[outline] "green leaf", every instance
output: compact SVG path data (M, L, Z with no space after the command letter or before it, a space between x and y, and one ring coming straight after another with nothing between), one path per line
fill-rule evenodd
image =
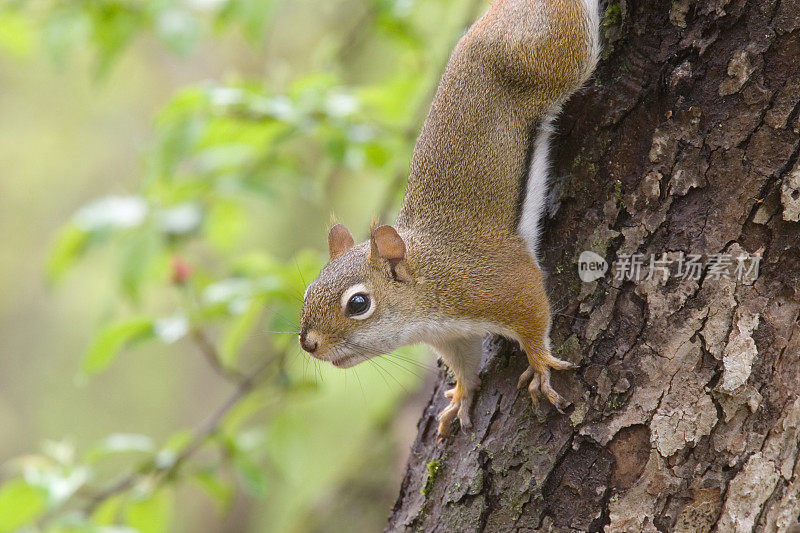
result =
M169 531L172 519L173 503L172 492L162 489L147 498L143 500L131 503L126 510L126 520L127 524L142 533L158 533Z
M304 293L309 283L313 281L327 261L327 254L322 254L318 251L306 250L302 250L286 263L282 273L283 285L283 293L290 303L299 303L295 297L301 297Z
M45 495L42 490L31 486L19 479L14 479L4 484L0 489L0 533L4 533L14 531L24 525L29 524L39 516L45 510Z
M223 338L220 353L221 363L227 367L234 367L237 363L242 346L258 323L260 317L264 309L264 298L254 298L245 311L234 319L226 331Z
M241 426L256 414L261 412L275 397L274 392L263 387L252 392L231 409L221 424L221 433L230 436L234 436Z
M162 446L162 450L178 451L181 450L191 442L193 435L191 431L186 429L183 429L170 436Z
M234 466L236 471L242 479L245 488L248 493L255 497L260 497L265 495L269 487L269 481L265 469L248 457L241 455L234 459Z
M31 21L18 14L13 12L6 11L0 13L0 51L8 53L10 55L20 59L30 55L33 49L34 34L35 30Z
M207 468L193 474L191 479L207 494L216 501L218 513L221 515L228 511L233 501L234 491L233 487L220 478L219 473L215 470Z
M91 11L93 28L92 38L98 50L98 57L97 74L102 76L107 74L111 65L135 35L137 29L145 23L142 11L126 7L120 3L101 2L94 4L89 4L93 7Z
M111 323L102 329L96 336L84 357L82 366L83 372L89 375L99 373L108 367L122 349L136 341L153 336L153 319L148 317L135 317Z
M247 219L242 207L238 204L232 201L222 201L215 204L210 211L208 219L205 226L205 232L211 244L221 251L227 251L233 249L240 241L247 227Z
M268 26L268 22L276 0L263 0L259 1L245 0L229 0L225 5L218 18L220 23L225 24L230 24L235 22L241 25L245 36L253 42L261 42L266 34Z
M155 456L155 464L160 468L167 468L173 466L179 454L185 447L189 445L193 438L192 432L188 430L182 430L170 436Z
M59 233L48 260L46 271L50 281L56 281L61 278L68 268L72 266L75 262L85 250L88 241L89 233L72 224L62 227Z
M91 30L91 23L89 15L83 10L63 4L57 8L52 10L50 17L45 21L42 30L43 41L46 48L53 60L59 63L64 62L66 55L80 42L85 41Z
M92 515L92 523L99 526L110 526L116 523L119 519L123 505L123 497L118 495L107 499L102 503L100 504Z
M253 278L266 275L275 271L276 267L276 260L268 253L263 250L251 250L234 259L232 266L232 270L235 275L248 278Z
M147 280L157 276L157 261L163 254L163 244L157 232L153 228L147 227L134 232L129 237L122 245L119 268L120 282L125 294L134 302L138 301L143 283Z
M300 378L293 381L289 382L287 387L289 391L298 394L306 394L320 391L320 386L318 382L314 380L304 378Z
M356 91L361 101L378 120L398 125L406 125L409 119L409 108L413 105L420 90L421 77L404 75L381 84L363 87Z
M391 156L384 146L379 143L372 142L364 146L364 151L367 161L371 166L379 168L387 164Z

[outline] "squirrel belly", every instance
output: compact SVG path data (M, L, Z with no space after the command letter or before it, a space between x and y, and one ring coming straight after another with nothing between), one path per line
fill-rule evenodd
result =
M518 384L527 387L534 403L542 393L560 412L568 404L550 385L550 372L574 367L550 355L550 309L542 274L536 259L540 222L546 203L548 184L548 152L555 119L563 104L590 76L598 57L598 8L595 0L497 0L458 42L445 70L414 150L405 197L395 225L372 227L369 241L356 244L350 231L339 223L328 232L330 260L304 294L300 345L314 357L345 368L408 344L422 342L431 345L456 377L455 387L446 393L451 402L439 417L439 437L446 438L456 417L464 428L470 427L470 406L480 383L481 336L492 332L518 341L529 363Z

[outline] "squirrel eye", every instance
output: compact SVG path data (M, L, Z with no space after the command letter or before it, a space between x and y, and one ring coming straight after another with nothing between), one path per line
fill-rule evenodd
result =
M348 316L353 317L363 314L370 310L371 304L370 299L368 295L361 293L357 293L350 297L347 303L345 310Z

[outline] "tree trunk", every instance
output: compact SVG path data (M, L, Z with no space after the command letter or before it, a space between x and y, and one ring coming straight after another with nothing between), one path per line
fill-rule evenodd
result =
M579 370L555 373L553 386L573 404L564 416L544 402L534 409L526 390L516 390L517 378L527 365L524 357L506 340L487 341L482 376L483 386L473 406L473 432L461 432L437 447L435 416L447 403L442 393L452 384L444 371L420 422L399 496L391 514L387 531L572 531L798 531L800 511L800 222L800 122L800 4L795 0L732 0L628 2L611 3L603 22L604 57L592 82L568 103L554 143L554 215L546 221L543 264L555 312L552 342L555 355L580 364ZM756 282L713 273L709 266L718 253L736 257L744 253L764 255ZM587 284L578 278L577 259L583 250L593 250L611 264L604 277ZM701 254L705 267L700 278L682 277L676 269L681 254ZM626 254L645 254L641 279L619 279ZM650 256L672 261L670 275L647 278Z

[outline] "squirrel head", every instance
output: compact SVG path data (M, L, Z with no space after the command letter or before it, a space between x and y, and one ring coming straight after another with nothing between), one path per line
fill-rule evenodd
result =
M408 315L408 308L412 304L415 285L407 255L406 243L394 227L385 225L377 227L373 221L369 240L356 245L350 232L343 224L336 224L329 230L328 239L330 259L316 280L307 287L304 298L299 339L301 347L315 358L330 362L337 367L348 368L375 356L390 352L405 343L390 334Z

